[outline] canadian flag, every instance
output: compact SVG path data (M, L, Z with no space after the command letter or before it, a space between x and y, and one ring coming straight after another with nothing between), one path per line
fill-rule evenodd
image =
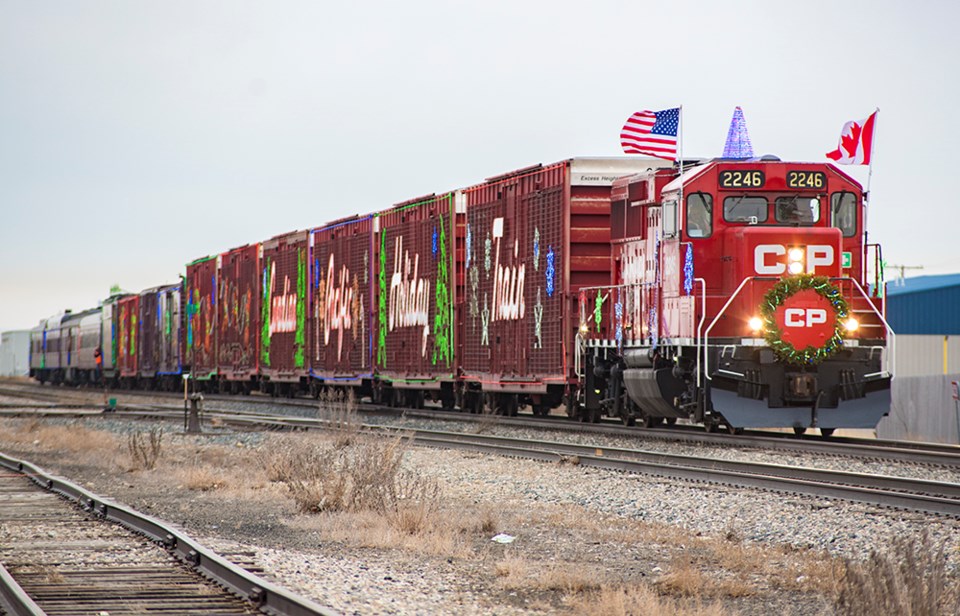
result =
M840 164L846 164L865 165L870 164L875 124L877 112L876 111L864 120L846 122L841 133L837 150L826 153L826 157Z

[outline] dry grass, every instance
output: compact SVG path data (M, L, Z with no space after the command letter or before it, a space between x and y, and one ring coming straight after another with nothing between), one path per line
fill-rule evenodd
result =
M848 563L842 582L838 603L839 613L848 616L871 616L875 614L902 614L912 616L936 616L944 614L960 614L960 598L957 579L947 577L944 544L934 545L926 531L919 540L901 538L894 540L890 550L886 552L874 551L865 563Z
M13 427L6 427L0 434L4 441L19 445L39 447L61 451L84 454L91 453L101 455L105 451L117 451L117 440L112 434L97 430L92 430L80 425L61 426L57 425L49 425L41 418L31 418L30 420L13 423Z
M684 558L676 558L665 574L655 584L658 590L673 596L698 598L703 597L742 597L754 595L756 591L751 585L736 578L730 579L730 575L726 575L714 570L705 573L697 563L688 561Z
M718 602L704 607L699 601L678 601L661 597L651 588L645 585L627 587L603 587L598 591L576 596L567 602L573 613L594 616L729 616L729 612Z
M207 491L218 490L226 487L228 483L227 479L223 476L219 470L215 470L208 467L190 467L192 468L179 469L175 472L175 476L179 481L180 485L189 490L198 491Z
M321 442L294 441L288 446L265 457L265 468L270 479L286 485L299 511L303 513L372 511L385 517L399 531L409 534L417 534L429 527L431 518L438 512L441 494L438 482L401 469L407 442L404 438L382 439L356 434L350 439L335 438L332 445Z
M600 589L602 574L585 568L578 563L544 563L540 561L531 561L521 556L508 555L494 565L494 573L499 579L500 585L507 590L561 591L567 593L581 593Z

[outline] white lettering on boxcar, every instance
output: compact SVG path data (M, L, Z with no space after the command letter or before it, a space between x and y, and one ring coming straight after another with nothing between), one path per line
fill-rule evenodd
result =
M426 357L427 342L429 334L429 317L430 281L419 277L419 253L410 258L409 251L403 251L403 237L398 237L395 241L395 253L393 274L391 280L389 302L388 329L392 331L396 328L417 326L423 328L422 336L421 355Z

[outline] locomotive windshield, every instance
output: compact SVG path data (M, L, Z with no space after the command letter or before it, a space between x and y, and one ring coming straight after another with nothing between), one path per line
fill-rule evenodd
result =
M775 217L777 222L798 225L809 225L818 222L820 218L820 203L818 198L804 197L797 195L793 197L777 197L775 204Z
M725 198L723 211L724 215L724 220L728 222L749 222L754 224L765 222L768 216L768 202L766 198L761 196L751 196L744 194L745 195Z

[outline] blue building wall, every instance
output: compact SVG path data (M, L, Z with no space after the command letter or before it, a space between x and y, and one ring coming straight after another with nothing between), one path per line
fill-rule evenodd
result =
M960 335L960 274L937 276L924 276L905 279L897 283L887 283L887 319L894 332L899 335Z

